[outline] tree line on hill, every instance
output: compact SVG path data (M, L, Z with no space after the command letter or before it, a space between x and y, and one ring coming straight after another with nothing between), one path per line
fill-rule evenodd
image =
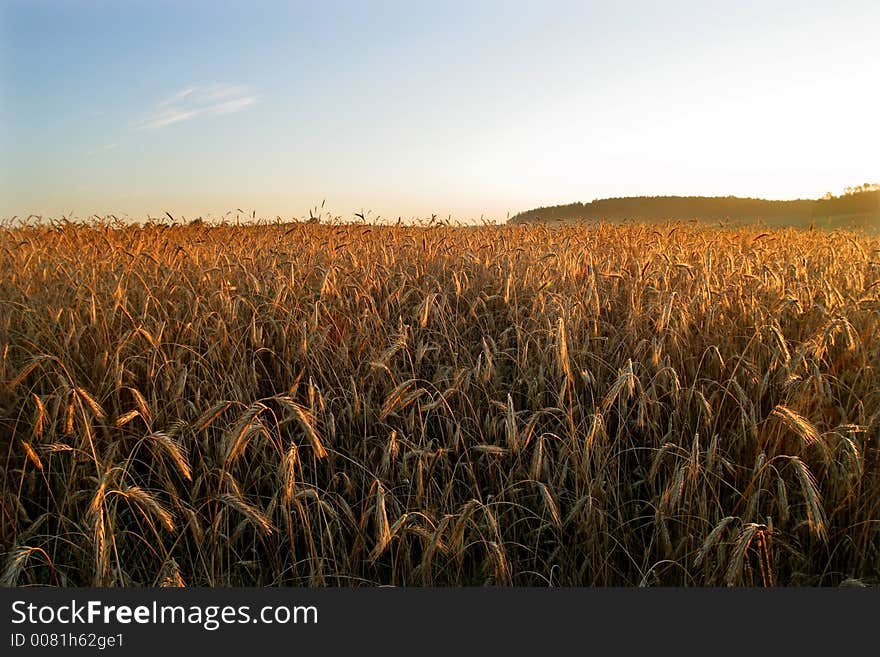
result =
M784 220L788 222L808 222L815 219L839 216L868 215L880 213L880 184L867 183L856 187L847 188L843 195L835 196L829 193L820 199L803 199L782 201L730 196L722 197L681 196L626 197L598 199L588 203L576 203L538 208L517 214L510 219L511 224L542 222L573 222L581 220L689 220L693 219L714 220Z

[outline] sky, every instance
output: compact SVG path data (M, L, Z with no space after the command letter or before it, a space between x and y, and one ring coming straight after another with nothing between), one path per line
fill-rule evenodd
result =
M239 209L260 217L302 217L323 203L325 212L347 218L360 211L370 218L450 216L458 220L498 220L533 207L628 195L733 195L783 199L816 197L866 182L880 182L880 41L880 1L611 2L417 1L299 2L0 0L0 217L92 215L219 217Z

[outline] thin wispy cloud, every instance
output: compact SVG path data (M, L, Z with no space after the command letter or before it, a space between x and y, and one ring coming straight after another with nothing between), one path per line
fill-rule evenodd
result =
M157 103L152 114L134 124L133 128L139 130L154 130L199 117L235 113L255 104L257 99L246 86L239 85L211 85L207 86L189 86Z
M104 152L112 150L117 148L119 144L115 142L111 142L100 147L87 152L85 156L92 156Z

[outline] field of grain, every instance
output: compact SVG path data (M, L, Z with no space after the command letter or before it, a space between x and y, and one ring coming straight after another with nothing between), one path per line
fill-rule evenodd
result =
M0 584L9 585L116 586L603 585L827 585L876 583L880 570L880 239L852 233L672 225L421 227L293 223L250 226L196 224L127 226L110 222L0 228L0 455L3 459Z

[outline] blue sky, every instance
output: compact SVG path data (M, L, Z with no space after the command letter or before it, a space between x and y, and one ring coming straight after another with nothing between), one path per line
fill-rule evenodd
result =
M646 194L730 194L779 198L811 197L880 178L877 108L880 104L880 48L876 40L880 3L874 2L190 2L0 1L0 216L88 214L219 216L238 207L261 216L301 216L326 199L325 209L345 217L364 209L382 217L445 216L498 219L530 207L610 196Z

